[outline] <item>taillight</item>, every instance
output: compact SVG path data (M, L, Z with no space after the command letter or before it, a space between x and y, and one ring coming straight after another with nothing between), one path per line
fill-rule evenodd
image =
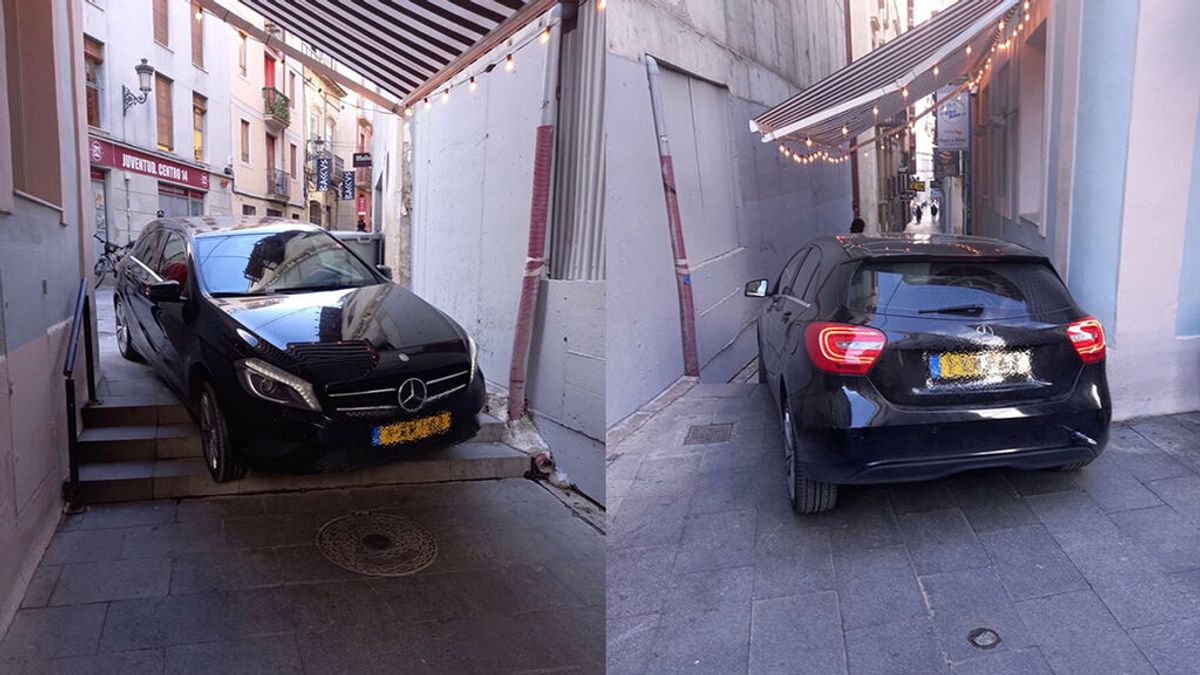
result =
M1072 344L1084 363L1093 363L1104 359L1106 351L1106 343L1103 329L1100 321L1092 317L1088 317L1069 324L1067 330L1068 336Z
M876 361L886 345L886 337L882 331L874 328L845 324L816 322L809 325L806 330L806 343L809 356L815 366L824 371L843 374L861 375L867 373Z

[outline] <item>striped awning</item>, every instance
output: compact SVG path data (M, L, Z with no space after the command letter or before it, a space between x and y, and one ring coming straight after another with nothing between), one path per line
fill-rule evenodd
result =
M1012 18L1019 0L960 0L942 12L767 111L750 122L751 130L760 133L764 142L790 137L827 146L837 146L897 115L914 101L929 95L946 85L965 81L987 59L993 39L1000 33L999 22Z
M513 33L555 4L553 0L242 0L240 1L276 24L356 71L400 100L412 100L424 96L476 58L501 43Z

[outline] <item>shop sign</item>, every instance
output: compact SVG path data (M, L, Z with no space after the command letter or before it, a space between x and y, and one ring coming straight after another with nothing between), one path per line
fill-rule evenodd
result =
M329 191L332 177L332 158L328 156L318 156L315 161L316 167L316 190L319 192Z
M370 152L359 152L357 153L353 153L352 161L352 165L357 168L368 167L372 167L372 156Z
M920 180L910 180L908 183L908 189L912 191L921 192L925 191L926 185L924 181Z
M340 199L344 201L349 201L355 198L355 171L343 171Z
M154 177L161 180L192 187L207 191L209 187L209 172L205 170L164 159L149 153L128 148L97 138L89 138L89 157L92 165L114 168Z
M941 89L937 92L938 101L943 103L937 108L936 135L936 145L939 150L966 150L969 146L970 127L969 122L969 94L957 94L950 96L957 87L949 86Z

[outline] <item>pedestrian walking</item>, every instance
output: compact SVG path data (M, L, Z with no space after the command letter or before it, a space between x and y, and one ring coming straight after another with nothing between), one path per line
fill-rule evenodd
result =
M854 208L854 217L850 225L850 234L862 234L865 230L865 221L860 216L857 205Z
M922 221L923 210L921 204L918 203L913 206L914 221L918 223Z
M936 201L930 205L930 212L932 219L936 221L937 219L939 208Z
M367 226L363 218L360 216L357 222L356 227L357 232L367 232Z

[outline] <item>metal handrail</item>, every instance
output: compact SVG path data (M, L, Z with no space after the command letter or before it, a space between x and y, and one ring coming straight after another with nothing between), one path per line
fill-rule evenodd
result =
M68 479L63 486L63 495L67 512L76 512L82 508L79 497L78 427L76 421L77 411L74 372L80 332L83 331L85 348L88 403L96 403L95 366L95 354L91 330L92 318L91 298L88 294L87 277L80 280L78 293L72 320L72 325L63 372L65 380L65 390L67 413L68 451L69 472Z

